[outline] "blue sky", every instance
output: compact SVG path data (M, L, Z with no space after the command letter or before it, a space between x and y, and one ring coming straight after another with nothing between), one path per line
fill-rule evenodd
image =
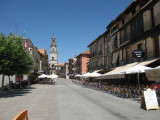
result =
M95 39L106 30L106 26L121 12L123 11L132 0L0 0L0 32L3 32L6 36L10 31L17 35L23 35L24 38L28 38L32 41L34 45L40 49L46 49L47 53L49 53L50 46L53 33L55 34L58 53L58 62L60 63L67 62L69 58L70 58L81 53L88 49L87 46Z

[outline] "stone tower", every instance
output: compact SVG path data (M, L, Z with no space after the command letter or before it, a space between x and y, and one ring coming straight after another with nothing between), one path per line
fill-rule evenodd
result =
M55 67L58 63L58 58L57 54L58 56L57 50L56 39L54 35L53 35L50 47L49 60L50 74L56 74L56 67Z

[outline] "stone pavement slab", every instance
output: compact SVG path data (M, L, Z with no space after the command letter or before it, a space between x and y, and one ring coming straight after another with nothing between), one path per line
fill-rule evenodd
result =
M0 120L11 120L22 111L26 109L28 112L29 120L56 120L56 114L55 97L54 85L49 85L35 84L28 88L21 91L17 92L11 96L5 97L0 98Z

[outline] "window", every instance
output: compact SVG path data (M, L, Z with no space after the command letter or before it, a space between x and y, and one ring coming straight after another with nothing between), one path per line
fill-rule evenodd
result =
M138 50L142 50L142 44L138 44L137 48L138 46Z
M118 47L117 42L117 34L114 39L114 48L117 48Z
M115 27L111 29L111 33L114 33L118 28L117 24Z
M133 16L136 12L134 7L132 10L132 14Z
M122 26L124 23L124 17L122 20Z
M100 44L100 48L99 55L102 55L102 44Z
M52 61L54 61L54 57L52 57Z
M143 27L143 17L141 16L137 17L131 24L131 34L132 40L139 40L137 39L143 35L144 34L142 34L144 30Z

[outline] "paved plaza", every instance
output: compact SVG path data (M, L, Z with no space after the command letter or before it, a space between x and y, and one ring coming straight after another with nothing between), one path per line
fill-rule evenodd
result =
M18 91L10 96L2 97L0 99L0 120L11 120L20 112L27 109L28 111L29 120L136 120L160 120L160 110L153 110L147 111L140 108L140 104L139 102L128 99L119 98L103 92L83 87L75 84L71 82L71 80L62 79L58 79L55 85L50 85L36 84L31 86L26 89L23 89L20 93Z
M11 95L11 96L0 98L0 111L1 115L0 116L0 120L12 120L17 114L26 109L28 112L29 120L56 120L56 114L55 97L55 93L54 86L52 85L44 85L36 84L29 87L27 89L23 89L20 93L20 91L15 91L17 92Z

